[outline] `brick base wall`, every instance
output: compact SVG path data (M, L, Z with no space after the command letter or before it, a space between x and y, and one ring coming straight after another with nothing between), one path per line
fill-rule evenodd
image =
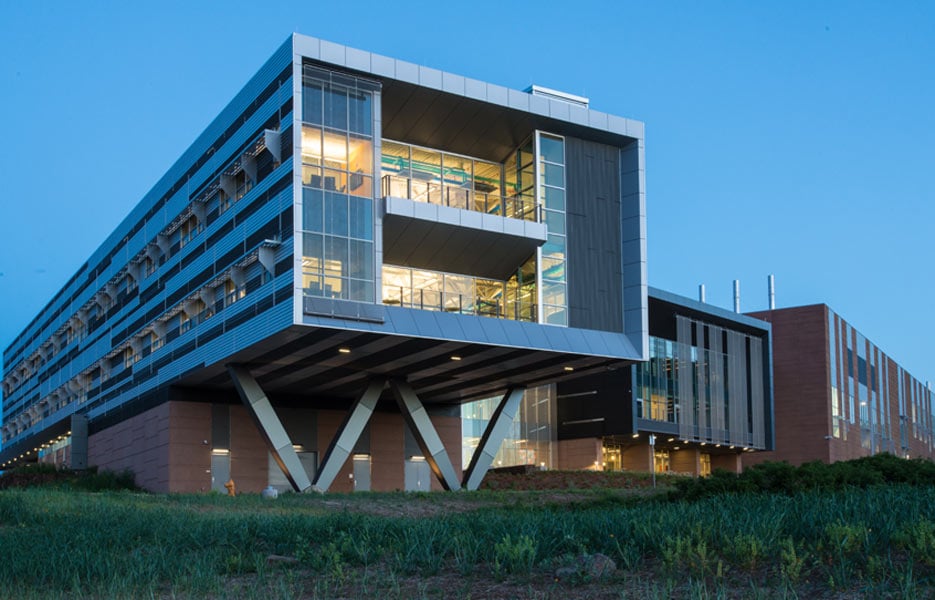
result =
M128 469L134 472L137 485L154 492L167 492L172 491L170 484L169 451L170 443L170 403L165 403L102 431L90 435L88 441L88 464L102 470L120 472Z
M602 459L602 444L599 438L582 438L580 439L561 440L557 442L558 469L567 470L594 469L596 460L599 464Z

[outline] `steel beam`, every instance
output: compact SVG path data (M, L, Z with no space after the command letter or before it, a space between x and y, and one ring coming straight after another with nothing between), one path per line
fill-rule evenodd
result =
M445 448L423 405L407 382L396 380L390 380L390 385L404 419L410 428L427 462L435 475L446 490L459 490L461 486Z
M308 490L312 485L294 449L291 441L269 400L254 378L244 366L235 364L228 364L228 371L243 402L277 463L295 491L300 492Z
M504 439L509 432L525 391L521 388L510 388L498 404L483 434L479 444L473 454L468 468L464 476L463 485L466 490L477 490L501 445Z
M322 493L326 492L351 453L372 415L378 400L386 383L384 379L372 379L366 389L354 404L333 439L323 459L313 486L314 490Z

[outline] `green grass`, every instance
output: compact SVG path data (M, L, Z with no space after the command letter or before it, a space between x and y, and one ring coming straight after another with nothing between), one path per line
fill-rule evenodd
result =
M620 569L608 584L614 597L769 597L811 597L822 594L871 597L927 597L935 579L935 487L894 484L836 491L814 490L791 494L750 493L708 497L693 502L621 498L598 492L581 492L581 502L565 505L529 504L530 492L497 492L422 495L386 494L284 496L267 502L257 496L181 495L165 496L126 492L87 493L55 489L4 490L0 494L0 597L379 597L485 597L470 586L489 581L508 586L502 595L544 598L587 597L603 584L579 578L569 582L554 582L553 572L582 554L603 553L615 559ZM438 509L434 516L416 518L372 513L409 503L421 503ZM267 555L295 556L302 562L295 567L267 567ZM453 580L466 587L451 590Z

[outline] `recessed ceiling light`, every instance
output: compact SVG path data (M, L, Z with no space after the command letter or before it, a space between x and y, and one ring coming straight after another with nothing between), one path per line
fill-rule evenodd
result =
M461 356L456 355L452 355L451 357L450 355L450 360L454 361L458 361L462 360Z
M343 354L347 354L351 353L351 349L349 348L343 347L338 349L338 352Z
M638 438L640 434L639 433L635 433L631 436L634 438Z
M574 368L570 366L565 366L563 371L570 372L574 371Z

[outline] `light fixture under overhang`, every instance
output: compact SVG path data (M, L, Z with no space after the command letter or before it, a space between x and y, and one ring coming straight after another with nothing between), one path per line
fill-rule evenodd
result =
M569 366L565 366L564 368L563 366L563 370L567 372L572 372L574 371L574 367Z
M457 355L451 355L450 358L450 360L455 361L461 361L462 359L462 357Z
M346 347L342 347L338 349L338 352L342 354L347 354L351 353L351 349Z

